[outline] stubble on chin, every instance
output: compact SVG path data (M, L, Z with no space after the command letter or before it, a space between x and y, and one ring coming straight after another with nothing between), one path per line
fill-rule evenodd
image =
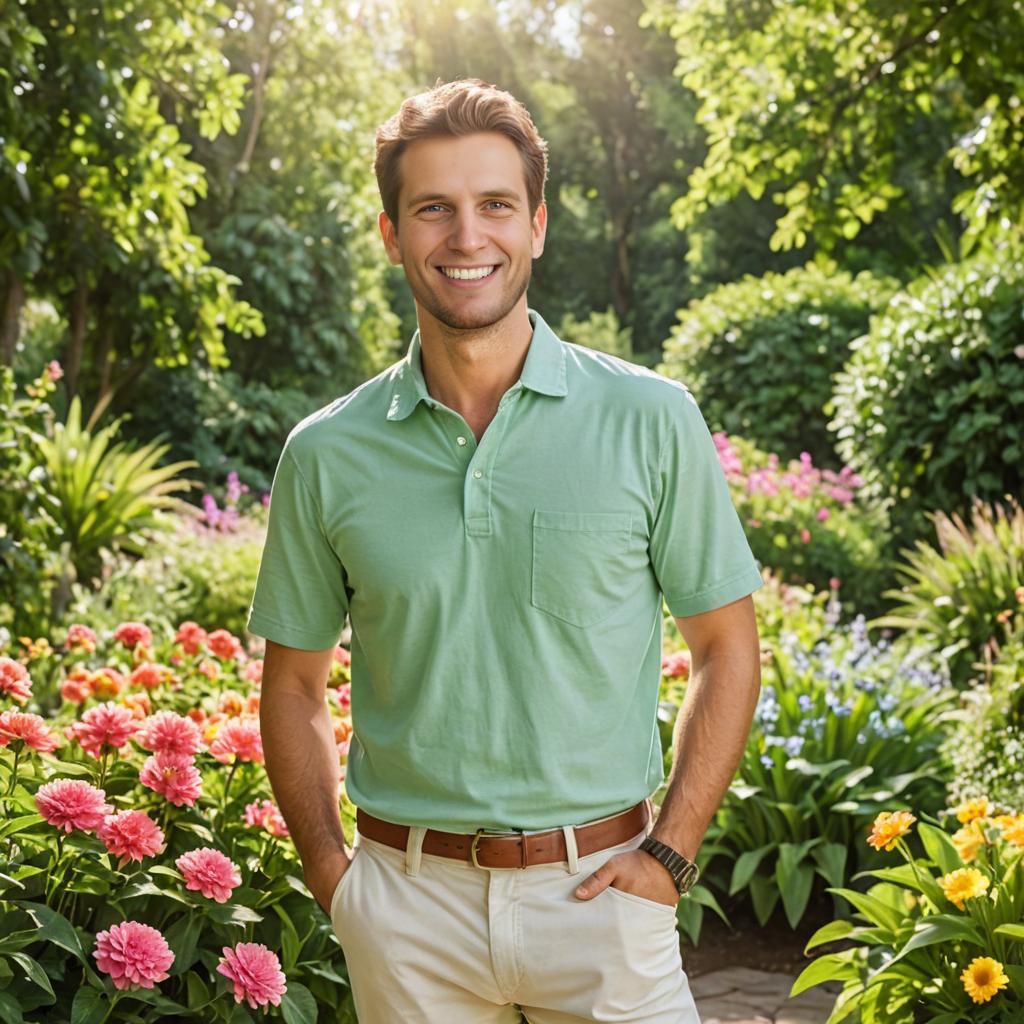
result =
M435 320L452 331L480 331L492 327L505 319L527 290L531 278L532 264L528 264L525 272L519 281L513 282L494 305L475 313L458 309L442 302L435 293L419 294L413 289L414 298Z

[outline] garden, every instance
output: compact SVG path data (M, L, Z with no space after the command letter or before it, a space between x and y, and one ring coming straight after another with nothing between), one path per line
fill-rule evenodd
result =
M5 1024L151 1024L167 1020L355 1024L341 943L311 893L266 775L259 725L263 642L245 629L263 542L275 461L293 424L402 357L416 323L412 302L377 239L372 130L410 93L441 79L477 75L522 97L550 146L548 250L535 267L529 300L564 340L632 361L687 384L700 407L765 584L754 595L761 645L761 690L743 758L697 855L702 877L676 911L684 964L740 924L800 950L793 995L830 982L837 996L826 1024L1021 1024L1024 1013L1024 121L1019 5L691 2L366 3L22 2L0 11L0 186L2 190L0 379L0 1020ZM692 662L666 607L658 721L666 772ZM347 631L336 650L326 693L338 751L342 825L351 843L356 810L344 794L352 683Z

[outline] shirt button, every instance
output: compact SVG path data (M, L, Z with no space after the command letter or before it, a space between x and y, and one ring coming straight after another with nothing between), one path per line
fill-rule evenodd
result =
M457 441L458 445L463 446L467 444L467 439L463 436L458 436Z
M473 474L474 478L478 478L477 479L481 478L483 474L481 470L477 469L478 470L474 470Z

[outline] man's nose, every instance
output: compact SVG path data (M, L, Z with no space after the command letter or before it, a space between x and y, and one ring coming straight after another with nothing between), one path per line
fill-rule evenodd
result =
M475 212L463 212L456 214L453 219L449 245L452 249L462 252L476 252L486 244L486 238Z

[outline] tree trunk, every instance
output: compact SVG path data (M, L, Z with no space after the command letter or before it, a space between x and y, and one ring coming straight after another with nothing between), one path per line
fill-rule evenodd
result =
M84 275L80 273L76 279L76 285L72 300L70 324L70 336L64 364L65 381L69 403L76 396L78 389L78 381L81 369L87 326L89 299L88 283Z
M613 222L613 229L615 249L611 285L613 305L621 324L627 317L631 307L633 291L630 239L633 217L633 209L625 205L614 211Z
M25 298L23 280L14 270L10 268L5 275L5 283L2 326L0 324L0 365L13 367L16 347L20 331L20 314Z

